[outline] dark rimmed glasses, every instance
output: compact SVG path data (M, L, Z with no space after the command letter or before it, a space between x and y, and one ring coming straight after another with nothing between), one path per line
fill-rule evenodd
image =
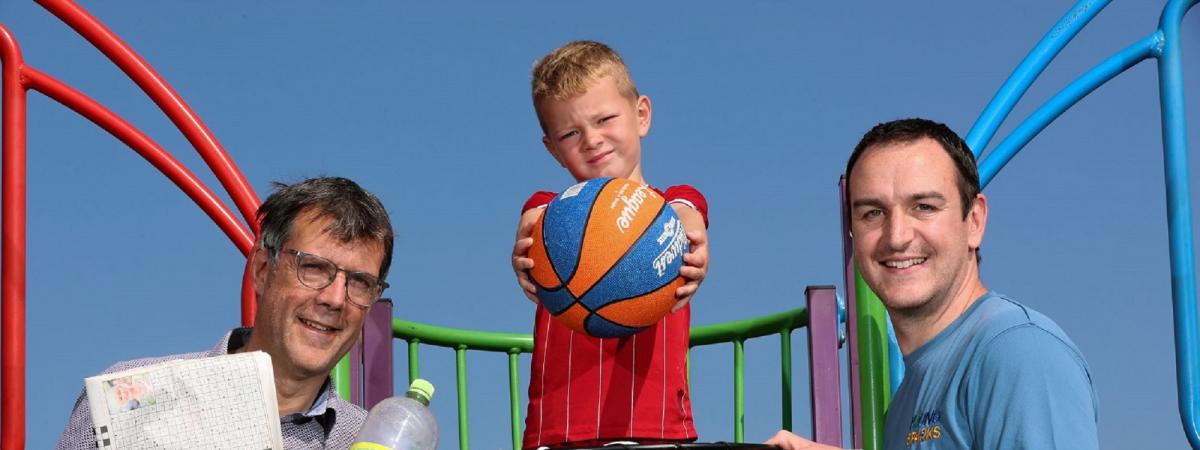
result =
M321 290L332 284L339 272L345 273L347 298L350 302L362 307L369 307L377 300L389 284L368 273L345 270L327 258L287 248L282 248L278 251L294 256L294 266L297 277L301 284L312 289Z

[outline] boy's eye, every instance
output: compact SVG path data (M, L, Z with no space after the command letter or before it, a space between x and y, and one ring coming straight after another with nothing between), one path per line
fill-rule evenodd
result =
M570 138L574 137L578 135L578 131L570 131L561 135L558 139L560 141L564 141Z
M605 123L612 119L616 118L618 116L616 115L610 115L608 116L602 117L599 121L599 123Z

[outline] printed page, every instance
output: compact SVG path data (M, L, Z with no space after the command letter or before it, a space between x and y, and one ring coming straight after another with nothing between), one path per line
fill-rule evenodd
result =
M98 447L103 450L215 449L283 450L272 368L269 356L261 351L225 356L173 361L84 379Z

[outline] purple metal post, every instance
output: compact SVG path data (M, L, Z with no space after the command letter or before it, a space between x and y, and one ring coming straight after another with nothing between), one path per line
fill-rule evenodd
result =
M350 396L349 401L354 404L359 406L363 406L363 398L362 394L363 388L363 344L367 338L365 329L366 324L369 320L369 315L366 322L364 320L364 330L360 337L359 341L355 343L348 354L349 358L350 382Z
M815 442L842 447L842 419L841 406L840 363L838 347L838 329L836 288L832 286L810 286L806 288L807 307L809 314L809 323L808 327L809 339L813 431Z
M862 435L862 420L858 412L861 401L859 370L858 339L855 282L854 276L855 270L853 259L852 239L849 227L849 213L847 209L847 180L843 175L839 180L841 221L842 227L841 233L843 254L844 282L846 298L847 345L849 354L850 390L851 399L850 404L850 411L852 427L852 448L863 448Z
M391 299L380 299L371 309L364 323L361 340L350 350L351 402L368 410L381 401L393 395L392 341L393 337L391 324L393 305Z
M373 306L364 325L363 354L363 378L363 408L369 409L381 401L394 395L393 360L393 334L392 330L393 302L389 299L382 299Z

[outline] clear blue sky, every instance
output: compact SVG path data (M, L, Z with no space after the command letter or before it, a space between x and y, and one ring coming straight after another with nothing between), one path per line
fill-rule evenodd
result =
M351 177L379 195L391 212L398 234L391 283L398 317L447 326L510 332L529 332L533 310L513 282L508 260L519 207L530 191L566 187L573 181L543 150L528 94L528 70L535 59L570 39L604 40L623 54L640 89L654 100L654 125L642 148L646 178L659 186L689 182L706 192L711 206L712 270L695 301L694 324L754 317L802 306L805 285L841 283L836 181L850 150L864 131L877 122L916 115L943 121L963 134L1024 54L1072 4L1068 1L957 2L929 1L894 3L791 2L585 3L208 2L88 1L82 2L154 65L204 119L264 198L272 180L290 181L321 174ZM984 244L983 282L1057 319L1086 355L1100 400L1100 435L1107 448L1181 448L1186 445L1177 415L1156 72L1152 61L1140 64L1077 105L1021 153L990 186L991 216ZM47 448L55 442L84 378L122 359L208 349L237 321L241 255L189 200L136 155L96 127L38 94L32 94L29 115L28 400L28 448ZM216 187L194 152L138 89L77 35L29 0L0 3L0 21L18 37L28 63L73 85L127 117ZM1066 83L1115 51L1154 31L1162 6L1152 1L1113 2L1050 66L1001 130L1001 136ZM703 440L732 439L729 348L694 351L694 407ZM470 360L473 447L508 448L504 358L484 355ZM777 341L749 343L747 438L762 441L778 427ZM441 389L433 402L443 428L443 448L456 448L452 352L425 350L425 374ZM1199 12L1184 21L1190 124L1200 120ZM796 405L808 405L807 368L797 367ZM808 433L808 412L800 408L795 419L797 430ZM1200 147L1200 129L1192 127L1192 148Z

